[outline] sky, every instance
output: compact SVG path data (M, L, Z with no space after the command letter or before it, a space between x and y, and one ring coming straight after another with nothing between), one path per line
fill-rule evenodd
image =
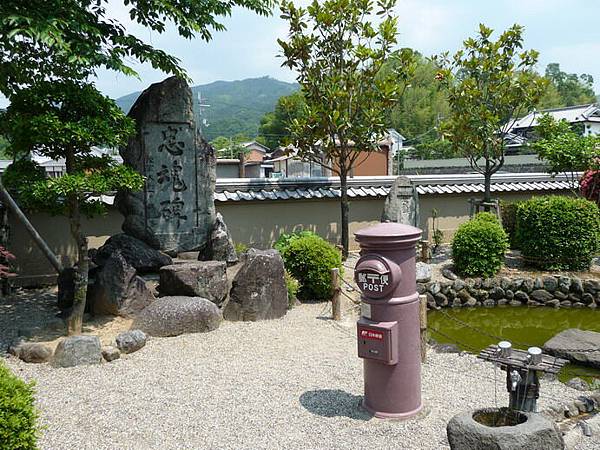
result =
M455 52L467 37L475 35L480 22L499 32L516 23L525 26L524 47L540 51L540 60L538 69L541 73L548 63L559 62L562 70L572 73L588 73L594 77L596 93L600 93L600 28L597 21L600 16L600 3L593 0L573 0L569 2L550 0L398 0L397 11L399 18L399 46L413 48L428 56L446 51ZM208 43L199 39L189 40L179 37L172 26L163 34L152 33L140 26L129 21L127 10L121 0L111 0L110 14L121 21L131 33L181 59L181 63L193 80L193 85L204 84L219 80L236 80L267 75L285 81L294 81L296 75L281 65L277 38L286 38L287 26L276 11L271 17L263 17L242 9L235 9L231 17L223 19L228 31L214 33L213 40ZM141 75L138 79L103 70L99 72L96 81L98 88L107 95L114 98L136 91L142 90L150 84L164 79L167 75L153 69L147 65L134 64L134 68Z

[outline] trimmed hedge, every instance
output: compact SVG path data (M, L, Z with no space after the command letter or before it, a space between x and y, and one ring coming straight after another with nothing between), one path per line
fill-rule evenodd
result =
M596 204L583 198L560 196L546 196L533 198L519 205L517 212L517 234L523 256L529 264L544 270L572 270L576 271L589 270L593 258L600 248L600 213Z
M523 201L519 201L511 202L501 201L500 210L502 222L503 227L508 236L511 249L518 249L519 247L517 237L517 228L516 230L517 221L516 217L517 211L519 205Z
M452 241L452 255L455 269L459 274L471 277L480 276L489 277L494 275L501 269L504 259L504 255L508 245L507 235L495 216L490 213L480 213L469 221L460 225Z
M299 298L305 300L329 300L331 296L331 269L336 267L341 269L342 262L340 252L332 245L319 236L311 232L303 232L293 235L286 235L286 239L276 243L275 247L281 254L287 271L300 282Z
M37 429L35 423L37 417L37 413L34 407L34 398L33 383L26 383L22 380L14 375L0 361L0 448L3 450L33 450L37 448Z

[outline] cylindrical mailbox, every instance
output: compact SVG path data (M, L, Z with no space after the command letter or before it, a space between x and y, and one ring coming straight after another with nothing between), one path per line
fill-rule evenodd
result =
M377 417L386 418L408 418L418 413L422 409L421 394L421 371L419 297L416 289L415 248L423 231L412 226L393 223L382 223L356 232L355 237L361 248L360 258L355 267L355 280L362 293L361 316L357 324L358 354L364 361L364 397L363 406Z

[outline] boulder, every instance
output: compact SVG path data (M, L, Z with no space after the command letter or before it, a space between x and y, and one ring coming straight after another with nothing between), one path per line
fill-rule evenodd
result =
M170 336L176 336L186 333L208 332L218 328L222 320L222 314L218 307L212 302L206 299L199 297L170 296L159 298L143 310L134 320L132 329L138 329L151 336L165 337Z
M590 385L584 380L578 377L574 377L565 383L565 385L571 388L581 391L586 391L590 390Z
M23 361L27 363L43 363L48 361L52 355L52 350L44 344L32 342L20 342L20 343L10 348L9 347L9 352Z
M242 256L242 265L238 272L233 280L229 301L224 310L223 315L226 320L239 321L253 321L280 318L286 314L288 307L287 289L286 289L283 260L278 252L274 249L261 251L262 250L250 249Z
M111 362L115 360L120 358L121 354L119 350L116 348L112 346L104 346L106 347L102 347L101 352L103 357L107 362Z
M452 281L457 280L458 276L451 270L448 268L444 268L442 271L442 275L446 278Z
M551 355L567 359L573 362L592 367L600 368L600 333L591 331L576 329L568 329L559 333L546 342L543 347L545 351Z
M52 365L56 367L70 367L82 365L100 364L103 358L101 351L100 339L96 336L86 335L80 335L67 337L61 340L56 347L52 361Z
M167 255L159 251L154 249L142 241L124 233L111 236L98 250L95 254L93 261L99 266L104 266L115 252L119 252L128 264L134 268L140 273L158 272L160 268L166 265L172 264L172 259Z
M145 346L147 338L145 333L138 329L127 331L118 334L115 340L117 347L121 352L127 354L132 353L139 350Z
M225 262L221 261L200 261L171 265L162 267L160 271L160 278L159 291L161 295L202 297L207 299L218 305L224 301L228 293L227 270L227 266Z
M223 261L227 263L227 265L233 265L238 262L238 258L236 250L226 224L221 214L217 212L215 221L208 243L204 250L199 253L198 259L204 261L208 261L212 260L217 261Z
M430 281L432 277L432 269L431 265L421 262L416 262L416 281L420 283L425 283Z
M392 222L414 226L418 226L418 202L416 199L415 188L410 179L405 176L399 176L394 181L386 198L381 219L382 222Z
M127 317L133 317L156 299L141 277L137 276L135 268L128 263L118 250L110 256L96 276L95 283L89 287L88 300L95 314L109 314Z
M531 299L535 300L536 302L545 303L553 299L553 295L547 291L543 289L538 289L533 291L530 295Z

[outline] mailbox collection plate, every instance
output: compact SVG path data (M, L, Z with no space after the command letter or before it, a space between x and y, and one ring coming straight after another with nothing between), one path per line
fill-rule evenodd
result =
M357 323L358 356L366 359L375 360L388 365L393 365L397 363L398 347L398 324L396 321L392 322L376 322L362 317Z
M368 254L361 257L358 261L355 267L355 281L358 287L365 296L373 298L383 298L391 293L400 279L400 268L394 263L379 255L373 254Z

